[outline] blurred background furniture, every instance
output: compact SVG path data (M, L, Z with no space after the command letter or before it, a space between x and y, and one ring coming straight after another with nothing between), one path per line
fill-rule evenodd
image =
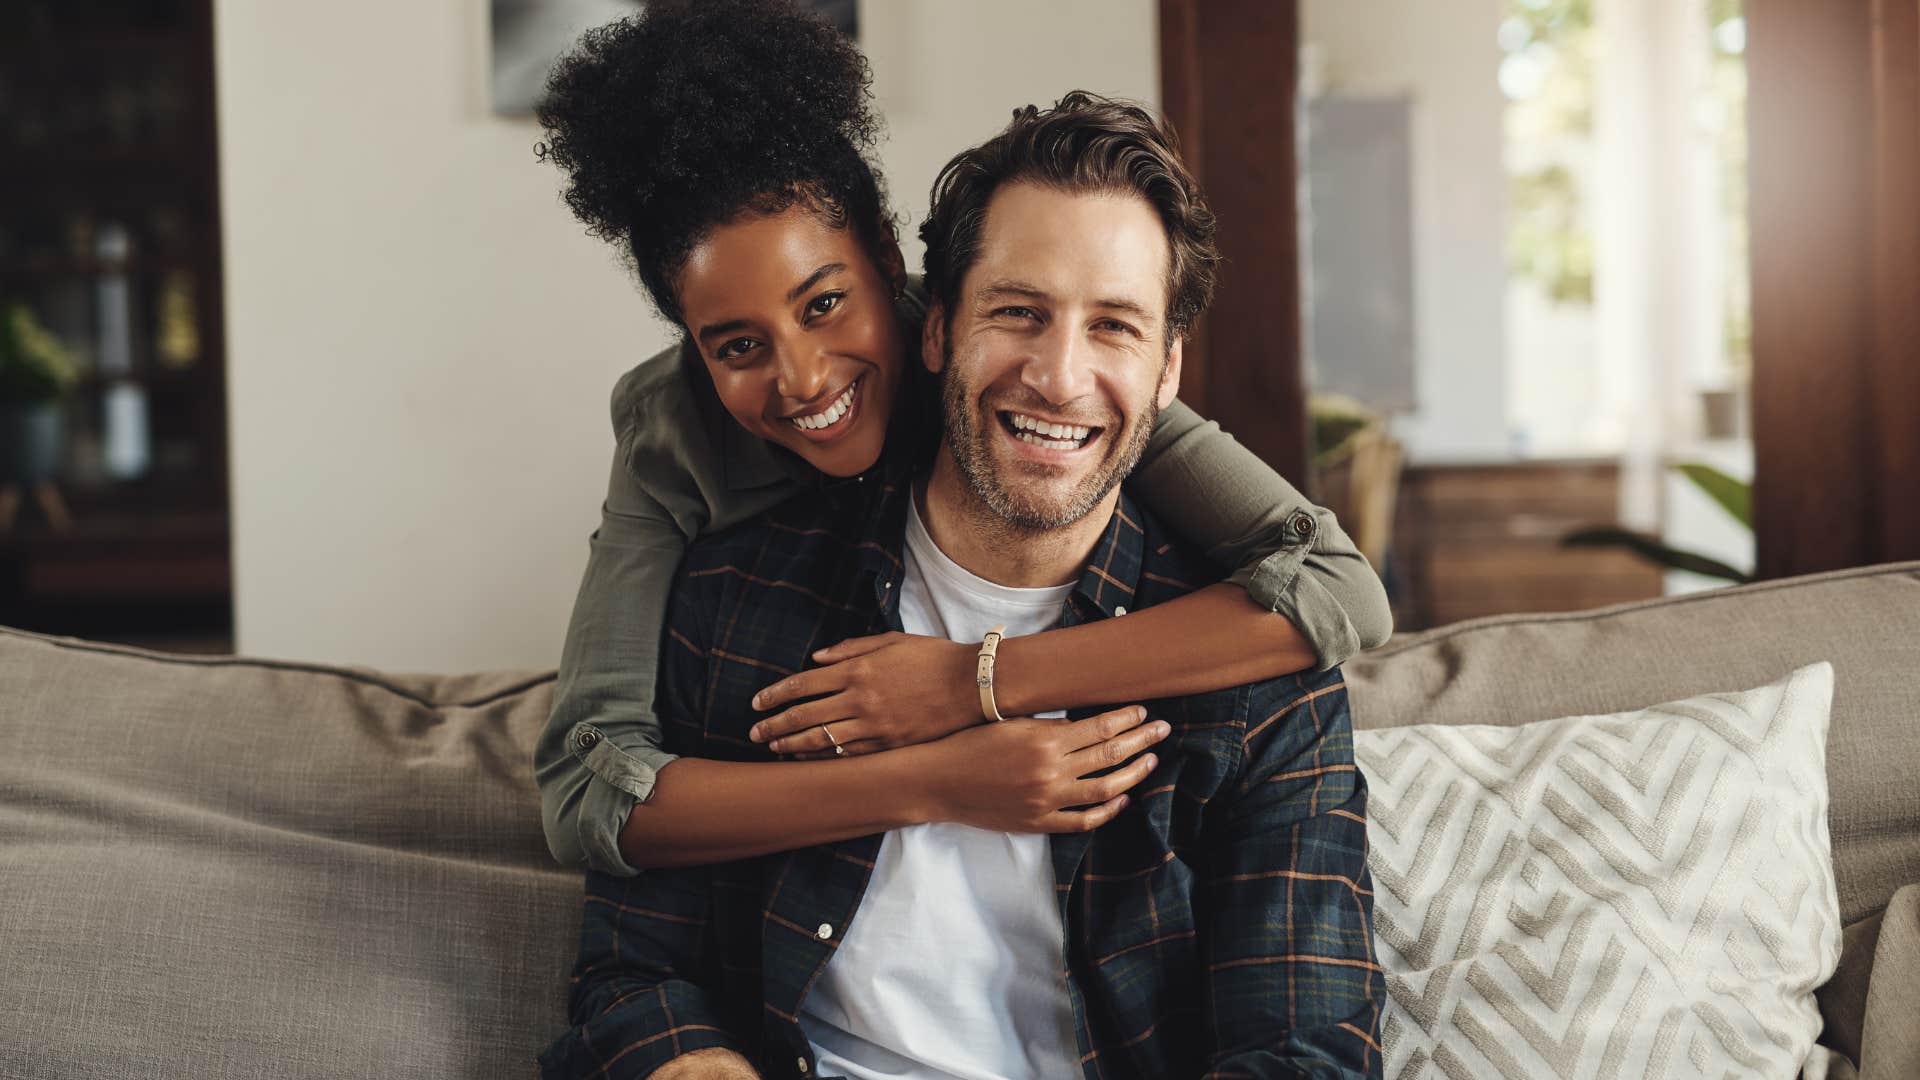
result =
M77 377L60 403L57 473L39 498L9 499L13 527L0 530L0 622L109 639L155 642L177 638L193 649L231 650L232 629L221 229L213 77L212 0L161 0L137 5L100 0L25 0L8 6L0 32L0 251L0 302L25 304L72 356Z

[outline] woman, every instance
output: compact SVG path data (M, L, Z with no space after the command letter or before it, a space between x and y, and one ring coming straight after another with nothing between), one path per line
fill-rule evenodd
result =
M815 654L821 667L769 680L755 737L771 751L764 763L674 758L649 707L667 593L685 543L824 484L856 481L886 454L923 453L939 413L912 360L924 299L905 273L883 191L865 157L876 136L864 59L847 39L784 0L653 2L642 15L592 32L556 68L540 115L548 137L540 152L568 171L567 202L591 232L618 245L659 310L682 328L684 341L622 377L612 396L617 449L609 491L566 641L553 713L535 754L549 844L560 861L613 873L734 859L944 819L1002 831L1055 832L1094 828L1114 816L1153 763L1145 752L1168 728L1127 707L1081 723L1024 719L983 725L971 645L900 634L841 642ZM995 704L1007 716L1187 694L1334 663L1385 638L1390 623L1379 582L1333 521L1216 428L1177 403L1164 413L1132 482L1145 503L1234 573L1227 582L1126 618L1008 640L999 649ZM1087 761L1133 763L1092 780Z

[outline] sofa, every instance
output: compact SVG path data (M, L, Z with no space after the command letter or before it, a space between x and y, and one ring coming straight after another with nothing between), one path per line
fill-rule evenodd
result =
M437 1078L534 1076L533 1057L559 1028L578 924L579 876L552 864L543 842L528 762L554 686L551 670L419 676L262 658L171 655L0 628L0 1077L15 1080L144 1077ZM1812 661L1831 660L1836 683L1828 750L1834 871L1845 929L1839 970L1819 993L1830 1075L1892 1080L1920 1077L1920 562L1857 569L1571 614L1493 617L1401 637L1345 667L1358 729L1427 722L1512 724L1558 716L1622 711L1694 694L1758 686Z

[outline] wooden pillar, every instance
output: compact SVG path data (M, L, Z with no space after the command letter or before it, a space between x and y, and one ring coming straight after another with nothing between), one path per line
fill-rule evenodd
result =
M1850 0L1837 4L1800 0L1747 0L1754 342L1755 518L1759 576L1772 577L1920 557L1920 311L1920 0Z
M1219 220L1218 242L1223 258L1213 305L1186 343L1182 398L1218 422L1282 474L1304 487L1308 482L1308 426L1302 366L1295 104L1298 62L1298 0L1160 0L1162 107L1181 138L1182 152Z

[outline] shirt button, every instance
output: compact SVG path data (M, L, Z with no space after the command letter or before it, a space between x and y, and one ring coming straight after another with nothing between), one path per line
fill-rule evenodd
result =
M601 737L597 730L587 729L580 732L577 738L577 743L580 749L585 750L597 745Z
M831 938L833 931L831 924L823 923L818 928L815 934L818 940L827 940Z
M1292 531L1298 536L1305 537L1311 534L1314 528L1314 522L1311 516L1303 512L1295 515L1291 523Z
M883 582L883 590L890 590L892 583L890 580Z
M1124 616L1127 612L1126 606L1121 605L1116 605L1115 610L1115 616Z
M807 1075L810 1070L810 1063L804 1056L797 1060L797 1071L803 1075Z

